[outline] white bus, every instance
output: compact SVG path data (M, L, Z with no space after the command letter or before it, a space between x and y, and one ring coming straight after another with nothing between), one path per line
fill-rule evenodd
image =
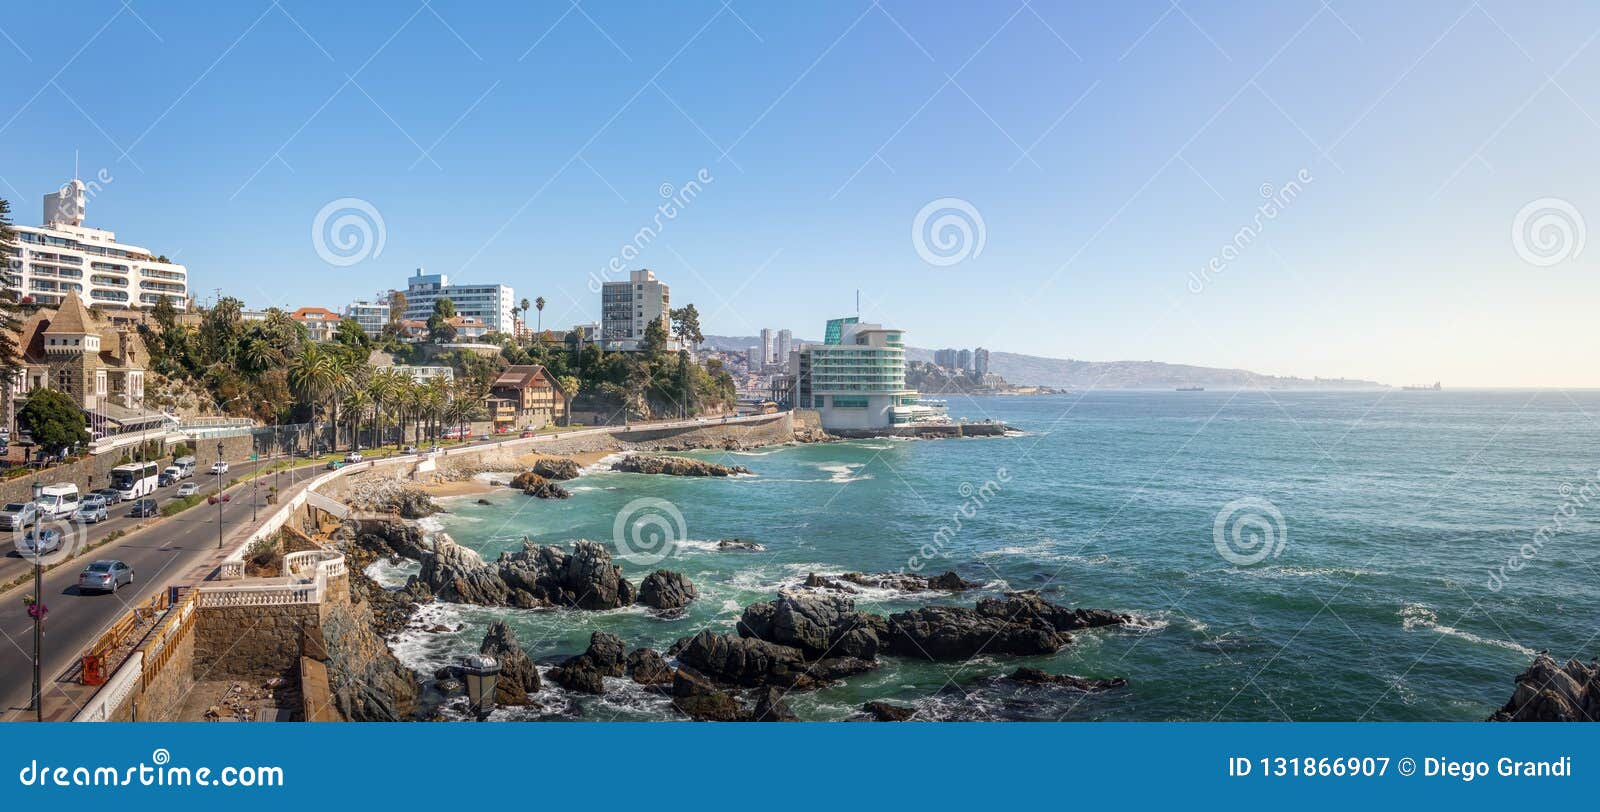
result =
M131 500L147 496L154 493L157 487L161 469L155 462L142 462L122 465L113 468L111 472L111 486L120 493L123 500Z

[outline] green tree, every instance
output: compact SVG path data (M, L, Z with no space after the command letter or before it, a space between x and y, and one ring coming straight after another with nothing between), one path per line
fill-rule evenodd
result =
M669 336L667 329L660 320L652 320L646 327L640 349L647 359L653 361L664 352Z
M447 297L441 297L435 301L432 313L427 320L427 325L431 341L438 343L447 343L455 339L457 331L448 321L456 317L456 311L452 301Z
M12 393L12 385L23 373L21 353L17 340L22 324L18 294L7 285L0 293L0 392L5 401L5 414L10 415ZM20 256L16 232L11 228L10 205L6 199L0 197L0 266L8 270L10 258Z
M541 335L542 333L542 312L546 305L546 300L541 296L536 298L534 304L538 313L537 322L538 325L535 332L536 340L542 341ZM524 317L525 317L527 307L525 299L523 303Z
M388 296L389 314L389 323L397 325L404 317L408 303L405 292L397 290L391 290Z
M63 452L88 443L90 438L86 426L86 416L80 407L67 395L54 389L40 388L31 393L17 415L19 425L47 453Z
M705 340L702 332L696 307L691 303L682 308L671 310L670 315L674 332L682 343L691 348L697 346Z

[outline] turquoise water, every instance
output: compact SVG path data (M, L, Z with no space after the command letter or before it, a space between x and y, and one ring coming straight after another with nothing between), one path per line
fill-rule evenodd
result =
M715 480L595 473L573 481L570 501L541 501L502 491L491 508L451 499L442 526L489 558L529 537L541 543L613 538L614 519L636 497L658 497L680 510L688 541L655 567L619 562L633 579L658 566L688 573L702 593L685 617L662 621L635 607L611 612L517 611L443 605L427 608L419 623L465 624L455 633L408 632L395 644L404 661L426 671L469 650L493 618L508 617L535 658L550 660L581 651L595 628L613 631L630 644L661 648L704 627L730 631L742 607L816 572L899 570L931 551L924 574L953 569L990 590L1038 588L1056 603L1130 611L1138 625L1079 634L1077 644L1049 658L986 657L942 666L887 659L883 668L822 691L788 697L802 718L845 719L865 700L882 699L916 705L933 718L1180 720L1478 720L1508 698L1513 678L1541 648L1561 657L1594 657L1600 621L1595 478L1600 462L1600 392L1398 392L1372 393L1095 392L1080 396L951 399L953 415L1003 420L1021 433L1003 438L926 441L879 440L695 455L753 469L755 477ZM575 697L545 689L546 715L592 719L671 718L664 701L620 682L605 698ZM1237 499L1254 499L1232 517L1263 516L1282 550L1251 566L1229 563L1214 541L1219 511ZM1127 689L1091 695L1048 689L1019 691L993 678L1023 664L1086 676L1127 678ZM977 598L877 592L857 600L866 609L886 613L938 601L972 604ZM1533 556L1491 590L1488 573L1560 517ZM737 537L764 545L761 552L715 551L712 541Z

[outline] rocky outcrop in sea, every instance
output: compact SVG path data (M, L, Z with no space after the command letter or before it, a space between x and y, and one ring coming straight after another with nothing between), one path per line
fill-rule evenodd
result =
M573 459L548 457L537 460L530 469L531 472L550 480L563 481L574 479L580 475L580 468Z
M549 672L550 678L567 690L593 694L605 694L602 677L623 677L626 672L625 646L622 640L607 632L597 631L592 634L589 646L582 654L567 659Z
M725 477L738 474L752 474L750 470L742 466L729 466L683 457L648 455L630 455L612 464L612 471L632 473L703 477Z
M834 575L809 574L803 585L808 589L820 589L848 593L860 593L863 588L874 589L886 589L907 592L942 591L957 592L975 588L981 585L963 579L952 570L939 575L928 577L906 573L868 573L850 572Z
M521 608L562 607L585 609L611 609L632 604L638 594L632 583L624 579L605 547L593 541L576 541L570 553L556 546L538 546L525 542L522 550L502 553L493 563L485 563L477 553L440 534L432 550L421 557L422 571L415 579L439 600L490 606L511 606Z
M564 499L569 498L571 494L567 490L536 471L532 470L519 474L510 481L509 487L523 491L527 495L539 498L548 498Z
M525 705L529 703L529 696L538 692L542 685L538 670L532 660L520 646L514 631L503 621L498 621L490 628L480 646L479 653L493 657L498 661L501 670L496 683L495 699L499 705Z
M1540 653L1526 671L1516 677L1516 688L1507 704L1490 717L1489 721L1565 722L1572 721L1600 721L1600 663L1593 662L1586 664L1574 659L1563 665L1544 653Z
M663 569L659 569L647 575L641 582L639 589L639 603L663 611L677 610L687 606L697 597L698 593L693 583L683 574Z

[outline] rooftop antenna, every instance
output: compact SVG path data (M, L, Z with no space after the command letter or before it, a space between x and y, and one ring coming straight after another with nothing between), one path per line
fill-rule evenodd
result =
M856 305L855 309L858 320L860 316L860 292L858 288L856 291Z

